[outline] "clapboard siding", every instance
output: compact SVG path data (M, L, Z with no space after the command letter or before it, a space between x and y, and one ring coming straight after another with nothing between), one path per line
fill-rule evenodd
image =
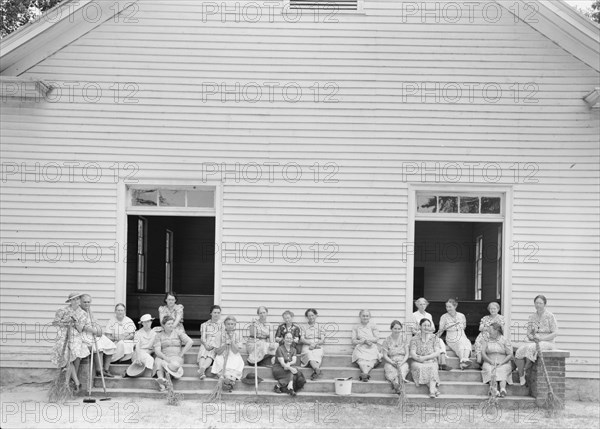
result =
M291 24L277 11L270 20L221 22L220 15L202 16L202 6L188 2L141 0L134 24L109 20L26 71L25 75L53 82L64 91L67 84L98 84L102 95L93 103L76 90L71 100L64 92L55 102L5 100L1 109L3 162L43 168L66 162L99 163L103 174L97 183L86 182L81 175L50 182L51 170L37 182L34 175L8 174L2 186L2 244L29 246L71 242L99 244L103 257L93 264L81 254L57 262L22 260L12 247L2 247L1 323L25 322L26 339L50 321L70 290L84 289L93 293L97 317L106 321L112 310L118 285L115 243L125 257L117 232L117 188L126 182L125 163L135 164L134 179L147 181L184 180L197 185L207 178L206 163L228 166L276 163L273 181L264 176L256 182L228 176L223 179L221 243L296 243L302 250L302 258L293 263L278 250L270 261L265 254L256 262L221 252L221 305L246 323L259 305L268 305L273 323L284 309L291 308L302 322L305 308L317 307L322 321L335 324L335 350L347 350L350 331L360 308L369 307L384 336L392 319L405 319L407 267L402 253L408 238L408 184L437 183L451 186L454 163L464 168L456 185L502 184L513 188L511 242L537 244L536 262L523 260L523 254L504 253L512 262L512 323L522 325L533 310L532 297L544 292L561 328L558 344L573 353L567 367L568 376L598 377L598 269L598 155L598 115L580 100L597 84L599 73L505 10L497 23L486 21L478 4L472 22L421 22L420 16L402 16L402 1L364 1L364 12L338 14L335 22L315 22L311 16ZM280 95L254 103L208 97L204 85L246 85L254 83L298 84L304 93L298 102L288 102ZM0 352L3 366L47 367L49 342L22 341L10 336ZM491 103L480 90L455 102L406 92L411 83L433 85L499 85L503 94ZM115 102L111 84L135 83L135 103ZM322 95L327 82L337 86L336 102L315 101L310 86L318 83ZM285 180L283 167L297 164L303 175L297 181ZM497 181L486 180L486 165L496 163L502 174ZM325 262L327 243L335 243L334 263ZM527 84L535 84L535 103L526 102ZM524 167L529 163L536 167L534 177ZM320 168L317 181L314 175L315 162ZM114 163L122 169L115 178ZM474 164L467 176L466 163ZM336 170L323 169L330 162Z

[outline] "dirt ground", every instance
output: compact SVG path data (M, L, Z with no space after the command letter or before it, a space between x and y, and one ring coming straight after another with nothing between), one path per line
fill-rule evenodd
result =
M83 404L81 397L60 405L46 402L47 385L24 385L16 387L1 388L1 428L146 428L150 427L171 428L201 427L206 428L331 428L346 427L351 428L392 427L447 428L541 428L586 428L597 427L600 419L600 403L568 401L565 410L557 417L546 417L542 411L522 410L502 410L482 415L481 410L464 408L454 405L411 410L404 417L395 407L376 405L313 403L294 403L278 404L226 401L218 403L204 403L193 400L183 400L179 406L168 406L165 399L118 398L93 404Z

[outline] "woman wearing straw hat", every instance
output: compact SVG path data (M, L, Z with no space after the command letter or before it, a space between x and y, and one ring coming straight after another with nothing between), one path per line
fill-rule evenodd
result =
M506 383L513 385L512 376L512 366L511 362L513 358L512 346L509 340L503 336L503 327L498 323L493 323L489 326L487 339L484 339L481 344L481 350L483 362L482 369L482 377L483 383L492 383L492 375L494 375L496 381L499 385L499 389L494 385L491 386L493 392L498 396L506 397Z
M146 368L152 370L154 366L154 359L152 356L154 353L154 344L157 333L151 327L154 318L152 318L150 314L144 314L140 319L138 323L142 325L142 328L135 333L134 340L134 351L132 357L132 363L127 370L127 376L134 377L143 374Z
M539 343L540 350L550 350L555 349L555 338L558 333L558 328L556 319L554 315L545 309L547 302L545 295L539 295L534 298L534 304L537 311L529 316L527 327L527 343L520 346L517 350L515 354L516 361L520 378L520 385L526 385L526 372L537 359L537 350L536 343Z
M224 389L231 391L236 381L241 379L244 366L244 361L240 353L243 345L242 342L236 339L236 325L237 321L234 316L228 316L224 321L224 328L216 338L215 348L216 356L212 367L211 372L224 378Z
M51 352L51 362L59 368L67 367L67 379L69 376L75 385L75 392L78 392L81 386L77 374L79 367L80 359L87 357L90 353L89 348L83 343L82 333L86 327L88 319L86 314L80 307L80 299L81 293L71 292L66 301L69 305L58 310L52 323L59 328L57 340L54 345ZM69 336L68 344L66 341L67 335Z
M200 346L197 358L197 362L199 367L198 372L200 380L204 380L206 369L211 366L216 356L215 347L215 343L217 338L223 329L222 323L220 320L222 308L218 305L213 305L210 309L210 313L211 319L201 324L200 329L201 335L200 342Z
M178 331L174 329L174 319L167 315L162 321L163 331L157 333L154 344L155 359L152 376L156 375L159 386L159 390L162 391L166 389L166 384L165 371L176 378L180 378L183 374L184 355L193 346L193 340L184 332L180 330Z

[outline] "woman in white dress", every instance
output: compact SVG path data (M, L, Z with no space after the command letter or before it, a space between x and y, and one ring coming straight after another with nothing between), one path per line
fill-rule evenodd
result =
M136 330L136 326L132 319L126 316L125 317L126 309L124 304L120 303L115 306L115 314L107 323L105 333L106 337L114 343L117 348L111 357L111 362L126 361L131 359L134 348L134 343L133 341Z
M318 379L321 375L321 371L320 367L324 353L323 347L325 340L325 333L322 326L318 323L316 321L318 314L316 309L311 308L306 310L305 315L308 322L303 328L302 336L300 342L302 344L301 357L301 363L303 367L309 366L313 369L312 380Z
M230 393L234 386L236 381L241 379L244 366L244 361L240 353L243 345L241 341L236 338L236 325L237 321L234 316L228 316L224 321L224 329L221 330L221 334L217 336L217 341L215 345L216 356L211 371L215 375L224 377L224 383L223 388Z
M216 356L215 347L216 342L223 329L220 319L222 310L219 305L213 305L210 309L210 313L211 319L201 324L200 331L201 331L200 346L197 358L197 362L199 367L198 372L200 380L204 380L206 369L211 366Z
M471 366L470 356L472 348L471 343L467 337L465 331L467 324L465 315L456 311L458 304L456 300L452 298L446 302L446 308L447 312L440 318L439 330L436 336L440 337L445 330L446 332L446 344L455 352L459 359L461 370Z

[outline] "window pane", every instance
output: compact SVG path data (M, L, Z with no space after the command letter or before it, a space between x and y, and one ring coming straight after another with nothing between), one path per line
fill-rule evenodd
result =
M481 197L481 213L490 214L500 214L500 208L501 198L497 197Z
M460 197L460 212L463 213L475 213L475 214L479 213L479 198L477 197Z
M160 189L160 198L159 202L160 206L183 207L185 206L185 191L181 190L172 190Z
M157 194L157 190L152 190L132 189L132 206L156 206Z
M435 213L437 210L437 201L435 196L417 196L417 211L421 213Z
M187 191L188 195L188 207L203 207L210 208L214 207L214 191L198 190L193 191Z
M457 203L458 197L446 197L440 196L439 199L439 212L442 213L457 213L458 211L458 205Z

